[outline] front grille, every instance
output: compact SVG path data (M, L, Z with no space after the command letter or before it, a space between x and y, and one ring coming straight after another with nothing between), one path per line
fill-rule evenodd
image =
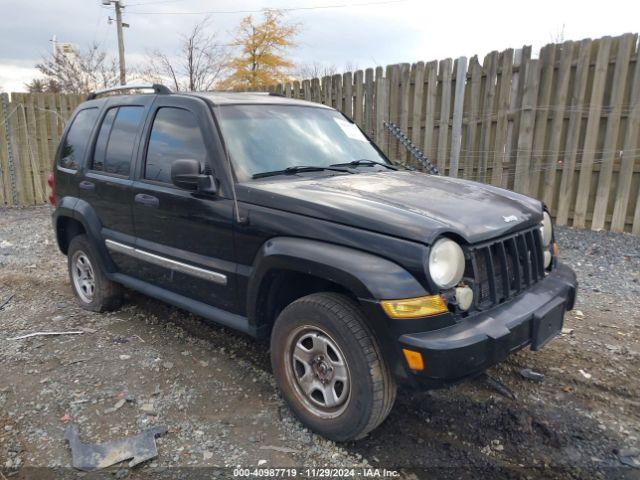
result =
M537 226L500 239L469 247L469 258L465 275L473 280L476 308L485 309L504 302L518 294L544 278L543 254L541 232Z

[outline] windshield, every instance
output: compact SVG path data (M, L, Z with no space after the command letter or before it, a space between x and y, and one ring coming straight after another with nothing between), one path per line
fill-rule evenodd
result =
M334 110L303 106L261 105L228 105L219 107L219 122L238 180L245 181L257 174L283 170L289 167L303 166L327 167L332 165L360 160L371 160L389 165L388 160L381 155L356 126Z

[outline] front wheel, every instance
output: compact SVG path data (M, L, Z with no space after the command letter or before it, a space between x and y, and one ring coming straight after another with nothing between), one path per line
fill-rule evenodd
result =
M285 399L297 417L306 425L321 435L336 441L345 441L361 438L385 420L395 400L396 388L395 383L374 338L367 328L362 314L357 304L346 296L334 293L317 293L299 299L285 308L276 321L271 337L271 360L277 383Z

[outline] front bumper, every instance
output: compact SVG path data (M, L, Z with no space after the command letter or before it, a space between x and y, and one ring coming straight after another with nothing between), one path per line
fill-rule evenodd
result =
M542 329L541 320L546 317L546 313L556 311L561 315L574 307L577 285L576 274L566 265L559 263L555 269L544 279L509 302L450 326L429 332L405 334L399 337L400 347L420 352L424 360L424 371L412 372L415 380L429 387L455 382L481 372L487 368L502 361L511 353L530 344L535 351L543 346L538 340L537 330ZM560 328L563 320L560 316Z

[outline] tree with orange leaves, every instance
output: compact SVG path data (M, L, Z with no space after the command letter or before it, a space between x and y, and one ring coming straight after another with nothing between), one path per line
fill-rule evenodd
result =
M298 34L300 26L296 24L288 24L283 21L283 12L276 10L265 10L264 19L261 23L255 23L252 16L245 17L239 25L233 45L241 48L240 54L228 63L232 73L220 84L219 88L238 90L253 90L262 88L285 81L288 77L288 71L295 65L284 56L286 49L295 47L294 38Z

